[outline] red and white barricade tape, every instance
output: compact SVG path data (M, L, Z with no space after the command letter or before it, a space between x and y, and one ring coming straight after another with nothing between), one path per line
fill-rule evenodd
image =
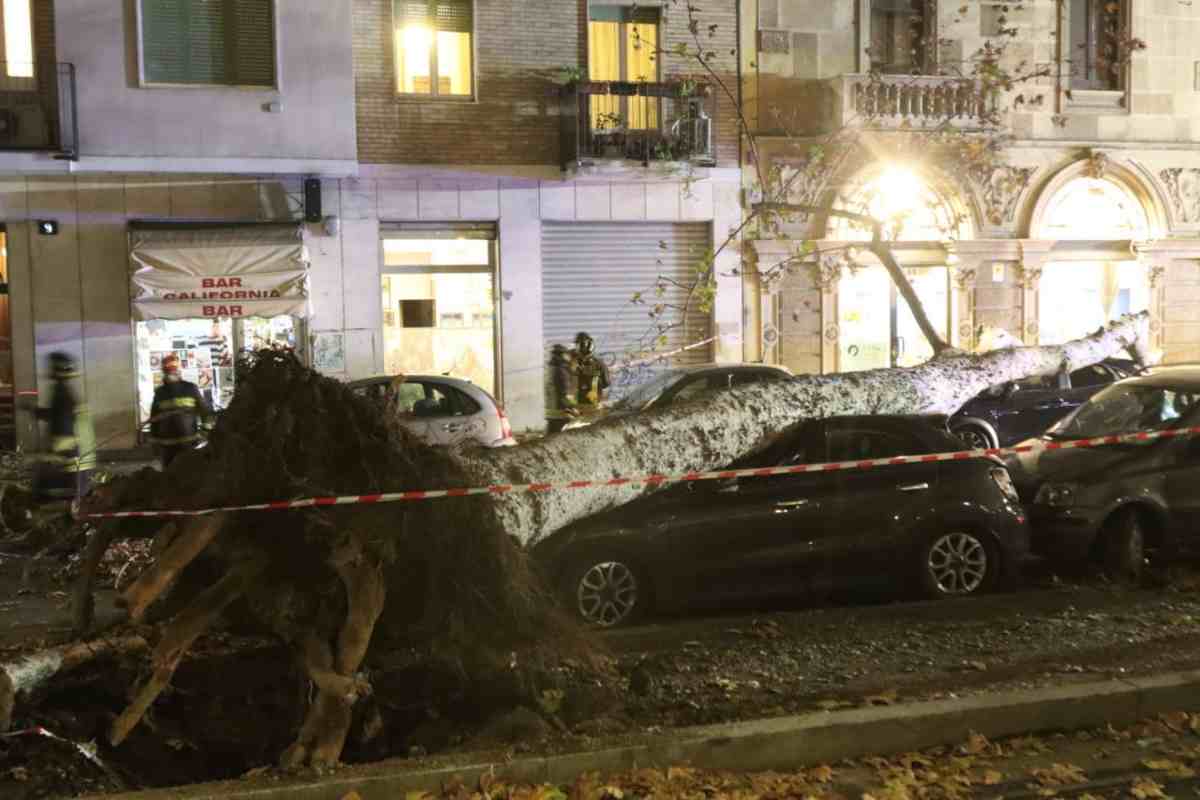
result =
M1200 426L1159 431L1151 431L1075 440L1045 441L1015 447L971 450L864 460L758 468L693 472L671 475L647 475L594 480L516 484L499 484L479 487L408 491L344 496L315 497L246 505L184 510L157 510L81 513L79 518L100 519L203 516L223 512L254 511L275 511L348 505L389 503L454 497L489 496L636 485L659 485L669 483L857 470L905 464L946 462L1012 455L1042 450L1047 451L1090 448L1127 443L1135 443L1200 434Z

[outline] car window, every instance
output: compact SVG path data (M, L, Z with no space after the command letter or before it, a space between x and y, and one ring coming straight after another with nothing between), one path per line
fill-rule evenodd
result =
M917 437L897 432L889 432L865 429L845 428L835 428L827 431L829 460L834 462L886 458L902 455L921 454L928 450Z
M406 382L397 386L393 394L397 413L405 415L413 414L415 404L426 398L425 385L420 383Z
M1108 369L1100 364L1095 364L1073 371L1070 376L1072 388L1084 388L1111 383L1113 378Z
M715 389L728 387L729 378L727 373L718 373L720 374L692 378L680 386L667 401L672 404L679 404L689 402L707 392Z
M1198 393L1165 387L1130 384L1114 384L1095 395L1070 415L1052 427L1048 433L1051 437L1067 439L1089 438L1130 433L1148 430L1161 430L1175 427L1184 415L1196 408Z

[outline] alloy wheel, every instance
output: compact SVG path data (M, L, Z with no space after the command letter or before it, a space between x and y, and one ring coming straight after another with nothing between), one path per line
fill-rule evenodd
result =
M989 562L987 550L983 542L972 534L958 532L943 535L935 540L928 551L927 568L934 585L942 595L964 595L976 592L984 585L989 573Z
M963 441L969 449L978 450L985 450L993 447L992 442L986 432L979 428L974 426L968 426L956 430L955 433L959 439Z
M577 610L581 617L589 623L605 627L611 627L620 624L630 618L639 603L639 585L634 571L626 564L614 560L592 564L580 577L576 589Z

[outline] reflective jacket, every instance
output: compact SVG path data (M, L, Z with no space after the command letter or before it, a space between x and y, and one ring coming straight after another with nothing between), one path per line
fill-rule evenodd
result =
M562 419L570 417L568 410L576 405L572 392L573 377L569 363L565 358L558 357L551 360L549 368L550 381L547 387L546 402L546 419Z
M95 440L91 420L86 406L78 401L68 380L55 380L52 390L50 406L37 411L38 419L48 424L49 451L45 456L45 462L64 472L73 473L94 469L96 465Z
M200 420L213 415L195 383L181 380L174 382L166 382L156 390L151 409L151 427L150 438L156 444L162 446L179 446L196 442L200 438L199 429Z
M603 398L603 391L609 388L610 382L608 369L605 363L595 356L579 356L576 361L577 389L577 400L580 405L597 406Z

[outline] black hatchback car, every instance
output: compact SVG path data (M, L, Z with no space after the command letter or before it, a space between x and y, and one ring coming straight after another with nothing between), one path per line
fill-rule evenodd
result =
M1004 447L1041 434L1081 405L1097 392L1116 381L1136 374L1138 367L1132 360L1111 359L1058 376L1032 377L990 388L966 403L951 419L951 430L973 448L982 449Z
M1038 440L1027 442L1036 449L1011 459L1012 474L1021 495L1029 505L1033 530L1032 549L1040 554L1067 561L1101 560L1115 578L1136 578L1147 556L1166 555L1181 546L1194 547L1200 538L1200 437L1191 436L1086 448L1044 450L1046 443L1200 425L1200 366L1158 367L1103 389Z
M534 555L557 582L569 609L587 622L603 626L623 624L654 608L675 607L732 596L791 594L849 579L886 577L903 588L918 587L928 596L969 595L987 589L1024 556L1028 541L1026 521L1005 468L994 458L953 462L902 464L871 468L681 484L580 521L547 538L534 548ZM945 429L945 419L865 416L812 420L779 437L761 451L731 466L745 468L859 460L959 450L962 444Z

